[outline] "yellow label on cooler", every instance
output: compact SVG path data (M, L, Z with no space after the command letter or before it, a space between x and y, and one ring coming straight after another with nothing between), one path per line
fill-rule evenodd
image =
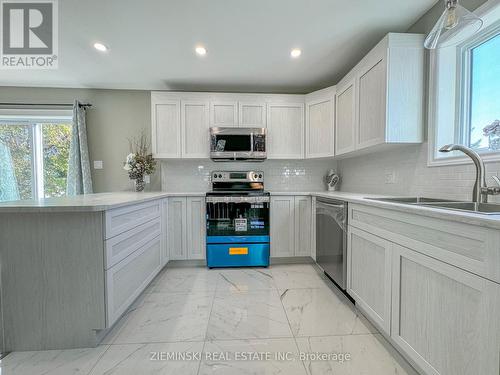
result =
M248 248L246 247L244 248L229 248L229 254L232 255L247 255L248 253Z

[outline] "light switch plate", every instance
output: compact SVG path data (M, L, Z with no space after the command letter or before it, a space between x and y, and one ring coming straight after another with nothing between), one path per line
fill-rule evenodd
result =
M151 180L149 175L145 175L144 178L145 183L148 184L150 183L150 179Z
M395 170L385 170L384 176L385 178L385 184L395 184L396 182L396 174Z
M94 168L95 169L103 169L103 161L101 160L96 160L93 162Z

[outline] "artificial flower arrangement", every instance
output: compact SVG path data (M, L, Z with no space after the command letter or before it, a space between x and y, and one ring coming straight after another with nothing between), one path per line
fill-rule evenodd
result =
M129 139L130 150L131 152L127 155L125 163L123 168L128 172L129 178L135 182L135 190L138 192L143 191L145 186L144 177L146 175L151 175L156 170L156 162L149 150L149 145L144 131L138 138Z

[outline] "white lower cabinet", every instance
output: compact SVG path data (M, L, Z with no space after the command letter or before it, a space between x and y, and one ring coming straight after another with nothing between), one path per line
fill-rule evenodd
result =
M271 197L270 218L271 250L271 257L311 256L311 233L312 232L311 221L312 211L311 198L306 196L275 196Z
M294 231L295 227L294 214L294 196L277 196L275 197L271 197L270 218L270 230L271 252L271 257L289 257L294 256L295 250L295 240Z
M391 283L392 243L379 237L350 226L349 231L347 269L347 291L356 301L356 303L363 311L377 325L380 330L388 336L390 335L391 321Z
M311 256L311 249L312 244L311 240L312 228L312 204L311 197L305 196L296 196L294 200L295 240L295 256Z
M168 263L169 259L168 242L169 238L168 233L168 198L162 200L162 234L161 238L162 242L161 247L161 261L163 267Z
M106 301L107 327L111 327L116 321L121 316L152 280L162 268L161 259L161 237L158 236L146 244L140 249L127 257L106 271Z
M206 235L205 216L205 198L201 196L199 197L177 197L169 198L168 219L169 217L168 234L169 260L205 259L205 239Z
M173 198L169 198L168 211L168 248L170 260L180 260L187 259L186 227L186 197L175 197Z
M500 374L500 285L435 259L394 244L393 267L392 340L427 374L440 375Z
M206 218L205 211L206 207L205 202L205 197L188 197L186 200L187 205L186 214L186 218L187 228L186 233L187 255L187 259L205 259L206 245L205 247L206 239Z

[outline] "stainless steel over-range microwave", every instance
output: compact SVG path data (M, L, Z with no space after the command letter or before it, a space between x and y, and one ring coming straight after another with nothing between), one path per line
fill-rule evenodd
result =
M241 128L219 127L214 127L210 129L210 158L215 161L263 161L267 158L266 151L266 128Z

